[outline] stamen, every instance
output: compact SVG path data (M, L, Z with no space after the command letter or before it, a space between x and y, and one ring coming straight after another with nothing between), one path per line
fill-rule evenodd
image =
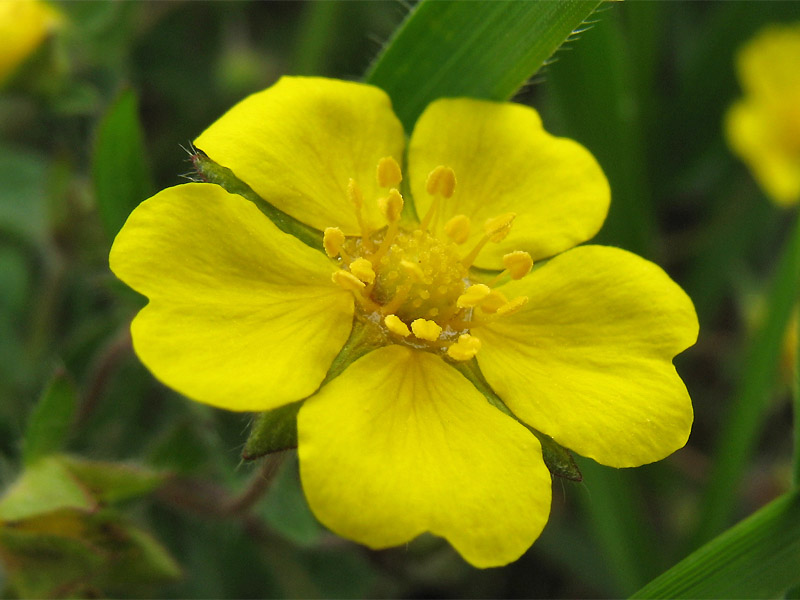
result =
M396 187L402 180L402 174L400 166L394 158L390 156L379 159L380 160L377 167L377 182L380 187L385 188Z
M404 205L404 201L401 195L396 188L392 188L387 197L381 198L378 199L378 206L388 223L393 223L399 220Z
M323 239L323 245L326 253L329 258L334 258L339 256L342 251L342 247L345 241L345 237L342 231L337 227L328 227L324 230Z
M488 219L483 226L486 234L493 243L498 243L504 239L510 231L510 230L517 213L510 212Z
M363 193L355 180L351 178L348 183L347 192L348 197L355 209L357 220L361 233L362 243L366 246L371 249L372 245L371 241L369 239L369 230L367 229L363 220L362 212L363 200Z
M383 306L381 310L382 314L387 314L394 313L406 300L410 291L410 285L404 285L397 288L395 295L392 300Z
M332 274L332 281L347 291L359 292L364 289L365 283L363 282L350 272L340 269Z
M453 195L456 185L456 181L454 172L451 168L440 165L435 168L429 175L426 182L426 190L430 195L435 196L440 195L445 198L449 198Z
M458 297L456 304L458 308L471 308L476 306L482 302L491 292L491 290L486 284L476 284L470 286L466 291L466 292Z
M426 192L435 197L427 213L420 224L420 230L426 231L432 220L437 213L439 208L441 198L448 198L452 197L456 185L456 181L454 172L451 168L440 165L435 168L429 175L426 182Z
M470 222L469 218L462 214L454 217L447 221L444 227L445 234L456 244L463 244L468 239L470 230Z
M479 339L468 334L463 334L459 336L458 341L449 347L447 348L447 355L455 360L464 361L472 359L480 349L481 343Z
M467 255L462 260L462 264L466 267L470 267L484 246L490 241L494 243L499 243L508 235L516 215L515 213L506 213L487 220L484 225L485 235Z
M350 272L358 278L362 282L367 285L374 283L376 276L370 261L364 258L358 258L350 264Z
M415 320L411 324L411 329L417 338L429 341L436 341L441 333L442 329L436 322L420 318Z
M506 296L498 290L492 290L490 294L484 299L480 306L482 311L489 314L495 313L503 306L509 302Z
M406 260L402 259L400 262L401 267L405 270L408 275L418 283L424 283L425 279L424 271L419 263Z
M408 337L411 333L407 325L394 314L389 314L384 317L384 323L389 330L389 331L402 337Z
M515 251L503 256L503 264L510 275L512 279L516 280L520 279L529 273L533 265L533 261L529 253L522 251Z
M519 311L528 301L528 296L520 296L501 306L497 311L497 316L507 316L515 313Z

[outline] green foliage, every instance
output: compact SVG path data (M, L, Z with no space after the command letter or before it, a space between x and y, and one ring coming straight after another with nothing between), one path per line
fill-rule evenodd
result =
M142 130L138 114L138 104L136 96L131 90L125 90L117 98L99 124L94 151L92 172L95 189L98 212L109 236L113 238L122 226L130 212L154 191L147 162Z
M735 50L766 23L800 21L798 3L623 3L524 1L437 2L424 0L407 8L400 3L307 2L303 3L60 3L67 23L0 95L0 553L6 597L570 597L672 597L778 597L797 584L800 516L790 473L799 471L800 459L792 455L787 374L779 370L785 324L798 297L798 210L781 211L770 203L724 144L721 119L740 91L733 70ZM138 362L127 334L130 320L145 301L114 281L107 268L107 246L133 208L156 190L182 182L181 173L215 182L248 198L247 185L199 154L192 165L182 148L235 102L287 73L363 78L387 90L408 133L428 102L441 96L513 97L537 108L549 132L577 139L595 155L612 183L612 212L595 242L624 247L655 260L690 293L698 310L702 332L697 346L675 360L695 403L695 425L687 448L663 463L632 470L611 470L580 458L540 435L548 466L555 474L552 517L542 537L518 563L490 571L473 571L433 535L404 547L377 553L340 539L320 526L304 501L295 452L286 449L277 474L240 460L296 446L296 404L257 416L230 414L189 402L162 387ZM277 225L319 249L322 235L251 197ZM370 346L356 339L330 370L333 377Z
M32 413L23 440L23 461L29 466L40 458L61 449L65 442L70 431L77 403L76 389L63 369L58 369L54 375Z
M466 3L428 1L418 5L367 73L366 81L385 89L392 99L395 111L409 133L425 106L437 98L466 96L498 100L509 99L523 85L599 5L599 1L529 2L517 0L484 0Z

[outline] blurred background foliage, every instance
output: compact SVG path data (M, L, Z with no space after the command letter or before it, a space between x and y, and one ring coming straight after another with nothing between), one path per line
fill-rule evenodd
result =
M723 141L723 113L740 92L733 67L736 49L767 23L800 21L800 4L793 2L635 2L602 6L586 30L572 37L516 96L540 110L547 130L579 140L593 152L609 177L613 193L611 212L597 242L627 248L660 264L686 289L696 304L701 324L699 343L675 360L694 400L696 421L688 446L660 464L618 472L581 459L584 483L554 480L552 517L542 537L522 559L502 569L475 571L440 540L425 536L404 547L376 553L338 538L317 524L304 501L292 452L251 465L239 458L252 416L228 413L187 401L155 382L132 353L127 325L144 300L112 277L106 264L110 243L130 209L158 189L185 182L191 140L240 98L270 85L282 74L313 74L359 80L413 6L394 2L67 2L56 5L64 19L0 90L0 488L6 492L0 503L0 530L0 581L6 596L313 597L612 597L631 594L707 540L791 488L792 429L789 355L781 346L784 324L773 308L791 305L793 272L790 239L794 215L771 204ZM41 490L62 500L47 506L32 501ZM262 483L275 472L270 490Z

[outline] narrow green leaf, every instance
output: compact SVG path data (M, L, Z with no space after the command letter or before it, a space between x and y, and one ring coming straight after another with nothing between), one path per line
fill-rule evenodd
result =
M109 236L113 238L121 228L131 211L153 192L153 184L146 156L142 130L139 119L137 98L132 90L124 90L111 106L99 125L94 150L92 172L98 210L102 221Z
M522 0L483 0L471 2L441 2L423 0L409 16L366 75L366 81L387 91L393 102L395 110L408 132L427 104L440 97L466 96L496 100L508 100L523 85L600 4L599 0L572 0L533 2Z
M138 465L90 460L68 456L61 456L60 460L97 501L111 503L146 494L156 488L164 479L163 474Z
M800 493L796 490L779 498L730 529L689 556L634 594L635 598L778 598L789 588L800 583Z
M31 414L24 437L22 453L24 465L30 465L42 457L60 450L69 435L77 403L77 397L75 387L63 369L58 369L54 375Z
M743 360L739 388L728 412L728 417L720 434L714 453L715 458L704 503L698 532L695 540L695 547L709 539L723 529L735 508L736 500L739 496L736 490L761 427L766 405L774 384L785 332L794 306L800 293L800 218L798 218L784 249L767 302L764 321L756 332Z

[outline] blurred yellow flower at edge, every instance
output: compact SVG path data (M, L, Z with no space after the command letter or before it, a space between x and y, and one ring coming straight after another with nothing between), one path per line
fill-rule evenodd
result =
M772 25L762 30L739 51L736 65L739 78L745 96L731 107L726 117L726 134L731 147L751 169L756 179L771 199L782 205L796 204L800 199L800 23L791 25Z
M315 517L336 533L376 549L402 544L427 531L447 539L466 560L478 567L500 566L518 558L540 534L549 516L551 481L538 440L522 423L548 435L562 445L608 466L631 467L661 459L686 444L693 416L690 398L671 360L696 340L698 325L693 305L684 292L656 265L618 248L578 245L595 235L606 216L610 195L607 180L591 154L576 142L546 134L536 110L516 104L462 99L435 100L421 115L407 144L386 93L369 85L317 78L287 78L237 104L198 138L195 145L246 183L263 199L317 231L324 253L279 230L252 202L210 183L191 183L165 189L136 208L115 240L109 260L113 273L150 300L131 325L135 351L158 379L194 400L235 411L265 411L305 398L297 420L301 481ZM380 343L320 389L329 367L356 325L371 328ZM519 420L502 413L455 367L476 362L488 383Z
M1 0L0 5L0 85L13 74L19 65L34 52L44 40L61 22L61 16L53 7L37 0Z

